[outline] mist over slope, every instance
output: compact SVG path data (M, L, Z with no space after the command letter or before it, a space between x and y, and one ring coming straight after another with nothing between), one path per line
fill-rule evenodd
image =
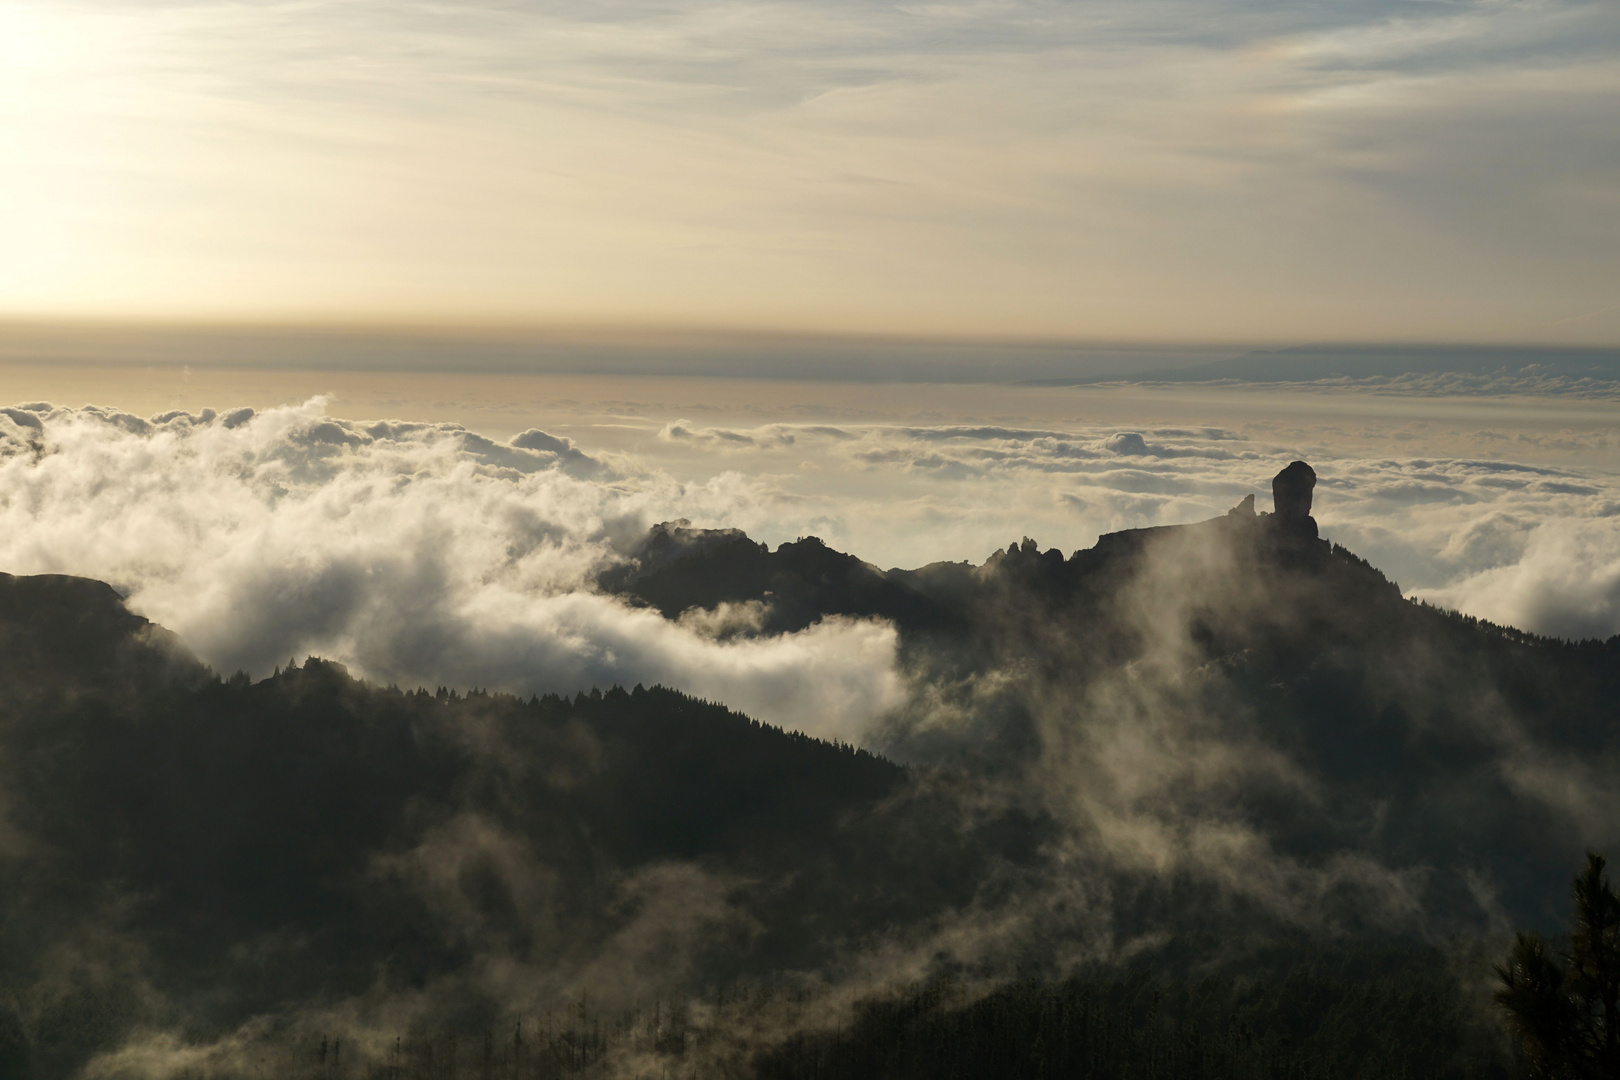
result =
M900 662L920 691L870 735L867 743L905 761L961 763L1005 779L1004 797L1065 824L1078 861L1153 875L1186 875L1279 918L1313 926L1492 927L1557 920L1561 868L1620 837L1620 786L1613 780L1619 747L1620 639L1574 643L1528 635L1406 600L1382 574L1346 550L1319 539L1309 515L1256 515L1251 498L1227 515L1198 524L1115 533L1068 557L1026 539L980 565L946 564L883 572L807 539L768 553L736 534L660 526L646 540L640 572L611 571L603 583L691 621L704 608L739 634L793 631L821 613L886 618L900 630Z
M786 977L816 985L876 965L879 982L926 961L930 941L1000 875L1034 862L1050 826L1010 808L962 814L957 791L922 782L873 754L765 726L720 706L657 687L542 698L369 687L317 658L258 681L214 676L168 634L126 611L110 587L81 578L0 576L0 785L6 812L0 859L9 883L0 924L0 1060L20 1076L115 1075L171 1075L194 1063L242 1069L234 1044L272 1024L272 1054L319 1031L342 1030L359 1061L415 1023L477 1031L552 1007L583 991L610 1011L747 979Z
M0 578L0 765L6 869L4 1027L37 1076L170 1076L196 1066L251 1072L252 1057L342 1032L354 1061L384 1062L399 1031L484 1032L588 994L604 1010L694 999L731 984L794 988L785 1014L681 1014L708 1035L643 1054L725 1053L713 1075L740 1075L844 1016L859 997L947 974L992 986L1010 977L1142 969L1235 979L1303 949L1401 948L1444 1015L1467 1016L1481 976L1454 944L1561 919L1564 876L1583 848L1616 840L1618 641L1571 643L1533 637L1410 602L1372 566L1318 538L1308 499L1282 485L1276 514L1255 514L1252 499L1203 524L1116 533L1068 557L1024 540L984 562L881 571L810 538L769 551L739 532L660 524L599 573L599 601L729 650L793 639L833 620L888 629L909 696L867 726L867 745L897 760L793 735L672 691L612 688L562 698L379 688L314 658L264 679L219 678L102 584L68 577Z

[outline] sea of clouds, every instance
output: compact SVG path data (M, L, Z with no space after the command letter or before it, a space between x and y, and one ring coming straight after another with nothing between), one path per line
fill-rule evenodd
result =
M1620 476L1579 463L1620 448L1614 435L1601 431L1470 430L1465 440L1470 456L1436 456L1405 431L1350 433L1357 452L1323 453L1324 438L1270 438L1234 427L1048 430L1002 426L933 425L772 425L751 429L706 428L680 421L666 425L662 437L731 457L766 454L784 445L838 463L846 473L885 472L885 496L903 492L900 502L846 507L822 519L859 554L898 555L897 537L927 558L981 558L1023 530L1066 549L1088 546L1100 532L1199 520L1223 512L1253 492L1267 509L1271 477L1292 458L1309 458L1319 475L1314 511L1325 536L1354 550L1400 582L1415 597L1515 627L1567 638L1608 637L1620 631ZM1368 439L1395 454L1365 456Z
M771 424L737 429L671 421L659 435L671 451L712 460L704 480L679 479L654 457L595 452L534 428L500 442L453 424L339 420L316 398L298 407L136 416L109 409L32 403L0 409L0 570L16 574L69 573L111 581L138 612L173 630L215 670L264 676L286 661L319 654L377 682L541 692L662 682L806 732L855 740L909 697L892 627L876 622L833 618L794 635L719 640L700 620L671 621L599 593L595 575L622 560L652 523L679 518L707 527L738 526L771 543L813 533L882 565L914 565L941 557L978 560L1026 532L1072 550L1113 529L1191 521L1222 512L1251 492L1267 507L1270 476L1301 450L1221 428L1045 430L1003 426ZM1580 639L1620 633L1620 478L1590 470L1514 461L1509 435L1501 458L1319 457L1316 512L1324 533L1390 573L1414 596L1528 630Z
M0 561L10 573L71 573L107 580L126 593L131 607L175 632L221 673L243 668L257 677L306 654L336 659L375 681L538 692L662 682L792 726L826 731L831 718L858 725L897 703L904 688L893 668L895 633L880 623L831 620L789 637L719 643L694 629L595 593L589 582L652 523L681 513L720 518L730 500L723 484L699 489L656 475L624 476L539 431L499 444L451 425L346 422L327 418L316 402L304 408L138 417L100 409L13 408L0 417L0 513L6 522Z

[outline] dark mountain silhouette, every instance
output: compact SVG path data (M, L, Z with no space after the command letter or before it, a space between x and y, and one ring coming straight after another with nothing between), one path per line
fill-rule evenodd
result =
M1488 1027L1457 993L1456 981L1433 948L1407 945L1332 949L1298 945L1272 960L1272 985L1253 979L1163 980L1141 965L1092 970L1055 984L1020 980L978 999L955 993L947 981L865 1003L848 1027L796 1036L762 1057L757 1073L765 1080L908 1080L949 1076L1222 1078L1229 1080L1348 1078L1375 1080L1396 1076L1478 1078L1510 1075Z
M667 688L595 689L567 698L373 687L314 657L263 680L217 676L98 581L0 576L0 1058L9 1076L60 1078L145 1031L205 1044L269 1017L295 1046L314 1015L370 1032L409 1022L469 1038L586 986L623 1011L754 984L787 994L729 1014L718 1003L658 1017L639 1054L712 1054L725 1016L750 1033L728 1062L680 1074L804 1076L955 1075L894 1057L909 1038L941 1046L941 1062L989 1061L1015 1042L1031 1076L1168 1067L1153 1031L1176 1032L1179 1075L1376 1075L1393 1061L1430 1075L1486 1075L1501 1065L1477 1005L1492 938L1514 923L1556 929L1566 908L1562 882L1584 845L1607 842L1619 758L1620 642L1556 642L1410 602L1377 569L1316 535L1310 467L1295 462L1273 488L1277 514L1255 514L1252 499L1210 522L1116 533L1068 556L1025 539L985 561L883 571L807 538L771 551L739 532L661 525L600 586L673 618L692 608L756 605L735 633L778 634L835 614L894 622L916 698L869 738L875 753L787 732ZM796 1035L776 1004L855 981L912 988L833 1033ZM1369 1048L1370 1072L1345 1072L1288 1040ZM981 1000L919 978L1035 978ZM567 1072L606 1060L610 1037L569 1044ZM418 1031L410 1074L436 1077L431 1039Z
M921 632L955 625L956 620L934 600L851 555L836 551L814 536L783 544L773 553L738 530L694 530L685 521L656 525L633 550L631 560L602 574L600 584L604 590L634 597L673 619L690 608L713 608L723 603L765 602L765 619L758 629L769 634L796 631L830 614L886 618L907 629Z
M206 672L175 635L128 611L117 591L103 582L62 575L16 576L0 573L0 682L13 702L21 695L70 693L89 688L112 689L126 682L148 687L172 678L182 681L205 677Z
M341 666L312 658L260 682L215 677L99 582L62 577L0 578L0 789L5 795L5 897L0 925L0 1026L27 1032L33 1074L60 1077L136 1028L183 1020L187 1035L208 1038L263 1012L377 991L423 988L496 957L524 966L568 970L661 919L676 924L660 947L689 955L626 959L690 971L697 983L826 966L879 934L970 901L991 860L1030 859L1041 826L1017 815L992 815L971 828L898 766L871 753L788 733L665 688L583 692L572 699L378 689L352 679ZM493 1015L505 1004L463 985L446 1014Z
M661 610L792 597L790 626L803 625L808 613L879 615L897 624L907 665L939 684L973 687L972 716L946 734L915 718L902 718L874 740L899 759L947 761L1017 775L1106 719L1123 694L1146 716L1172 716L1286 756L1308 790L1250 788L1216 812L1256 825L1281 853L1310 862L1357 851L1422 873L1425 905L1461 918L1480 919L1482 895L1519 923L1555 926L1564 902L1559 882L1587 844L1609 842L1620 821L1596 822L1616 801L1620 759L1620 640L1572 642L1544 638L1408 601L1396 585L1351 552L1320 539L1310 511L1310 467L1298 462L1278 477L1278 514L1256 514L1249 499L1227 515L1200 523L1112 533L1067 557L1026 538L980 564L938 563L907 572L839 562L863 583L858 596L837 576L804 572L803 541L772 553L739 538L711 544L706 533L660 527L682 538L657 561L606 583L641 601L662 597ZM1124 689L1121 672L1153 672L1179 680L1172 694L1143 679ZM989 672L1001 678L997 693L982 691ZM727 572L734 551L747 569Z

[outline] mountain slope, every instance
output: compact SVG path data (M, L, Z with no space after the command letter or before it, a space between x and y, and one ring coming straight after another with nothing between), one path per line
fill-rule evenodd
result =
M912 700L866 740L889 758L784 732L664 687L524 701L496 694L374 688L314 658L265 680L219 679L100 583L68 578L0 578L0 863L0 1063L25 1052L31 1076L59 1078L144 1030L202 1044L261 1029L308 1041L315 1023L376 1034L419 1024L472 1033L585 991L626 1011L736 982L805 988L892 985L935 975L1044 977L1127 960L1166 973L1235 980L1211 1001L1288 966L1305 946L1417 957L1439 1009L1473 1008L1446 998L1452 942L1563 920L1565 876L1584 847L1618 840L1620 642L1555 643L1409 602L1373 567L1319 538L1309 517L1254 514L1249 503L1211 522L1114 534L1068 557L1024 540L984 562L883 571L808 539L769 552L740 533L661 526L602 586L675 618L691 607L748 606L730 634L791 632L827 615L888 618L900 629Z
M988 861L1030 856L1034 825L1013 823L1021 838L1008 845L1004 814L975 834L889 760L783 731L661 687L522 701L503 695L376 689L315 658L260 682L216 679L96 581L12 578L0 583L0 639L8 649L0 674L0 784L6 813L0 864L9 883L0 917L0 1020L27 1032L37 1075L59 1077L136 1029L181 1021L191 1037L209 1038L262 1014L381 994L424 993L451 1014L495 1015L519 996L549 994L582 978L634 979L655 991L836 962L874 936L970 901ZM601 968L613 956L626 972Z
M1028 805L1082 830L1108 827L1152 834L1126 861L1216 868L1191 833L1225 831L1244 845L1239 874L1258 878L1355 860L1366 875L1390 875L1381 902L1468 924L1557 924L1563 909L1562 876L1586 847L1620 843L1620 639L1575 643L1540 638L1407 601L1382 574L1346 550L1317 538L1314 520L1253 513L1249 502L1223 517L1195 524L1114 533L1067 557L1025 539L977 566L943 562L912 571L861 569L881 603L854 604L836 580L801 572L795 545L770 554L750 545L747 573L725 573L732 549L685 529L672 530L689 552L620 576L618 587L634 598L680 596L693 604L770 603L790 594L796 626L807 613L880 615L900 627L905 663L930 692L868 741L902 760L951 762L1009 777ZM1267 901L1297 906L1314 902L1301 878Z

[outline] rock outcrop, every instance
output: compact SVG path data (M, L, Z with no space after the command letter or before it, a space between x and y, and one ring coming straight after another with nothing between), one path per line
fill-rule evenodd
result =
M1316 479L1315 471L1305 462L1295 460L1275 476L1272 483L1275 512L1271 519L1271 526L1280 535L1313 539L1318 537L1317 525L1310 513Z
M1275 476L1272 483L1275 513L1278 517L1284 519L1309 519L1316 477L1314 470L1305 462L1296 460L1292 462Z

